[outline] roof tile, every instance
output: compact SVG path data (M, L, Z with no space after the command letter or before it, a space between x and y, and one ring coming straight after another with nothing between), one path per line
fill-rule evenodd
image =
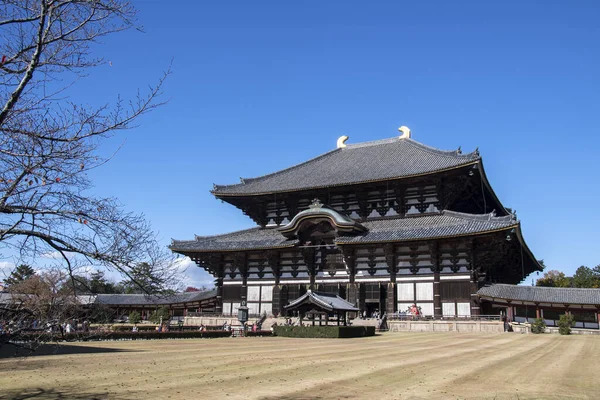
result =
M395 138L357 144L334 150L295 166L270 174L255 178L242 178L242 183L230 185L215 185L213 192L216 196L251 195L278 192L286 192L314 188L337 186L426 174L466 165L481 159L477 151L464 155L459 151L444 151L430 147L410 139L401 139Z
M503 284L493 284L491 285L482 287L477 293L480 297L485 297L518 301L524 301L538 303L554 303L574 305L600 305L600 289L582 288L559 288L531 286L519 286Z

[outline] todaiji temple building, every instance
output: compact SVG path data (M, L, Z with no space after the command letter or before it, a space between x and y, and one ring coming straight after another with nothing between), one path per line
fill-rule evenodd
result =
M483 303L478 291L489 283L517 284L529 274L543 269L526 244L521 231L521 225L514 212L501 203L488 181L479 152L462 153L460 149L450 151L440 150L412 140L409 128L401 127L401 136L364 143L346 144L347 137L340 138L335 149L303 163L258 178L242 178L240 183L229 185L214 185L212 195L238 208L257 224L254 228L213 236L197 236L191 240L172 240L171 250L189 257L216 278L215 311L220 314L233 315L244 301L252 314L286 315L285 306L310 290L338 295L364 313L404 311L414 304L420 307L423 315L435 318L492 314L492 303Z

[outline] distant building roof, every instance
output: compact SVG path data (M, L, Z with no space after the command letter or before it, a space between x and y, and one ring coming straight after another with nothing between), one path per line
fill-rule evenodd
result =
M96 295L95 304L113 305L157 305L183 303L189 303L207 299L216 296L216 290L210 290L212 291L178 293L173 295L166 296L138 294L100 294Z
M242 178L240 184L226 185L215 185L212 193L217 196L240 196L266 194L277 192L288 192L306 189L339 186L429 174L472 164L480 159L478 151L462 155L461 150L443 151L420 143L408 138L394 138L348 145L344 148L339 148L300 164L274 173L255 178Z
M360 225L368 230L357 235L339 236L335 242L339 244L344 244L417 240L453 237L507 229L518 225L518 221L512 215L501 217L496 217L492 214L475 215L448 211L444 211L439 214L410 218L396 218L365 221ZM275 228L254 228L221 235L205 237L198 237L194 240L183 241L173 240L170 248L174 251L184 253L189 252L234 251L288 247L292 247L298 244L298 240L288 240Z
M288 309L294 309L307 304L312 304L319 308L330 312L341 311L360 311L353 304L348 302L335 294L315 292L308 290L305 294L290 302L285 308Z
M549 303L575 305L600 305L600 289L582 288L562 288L529 286L521 286L502 284L495 284L482 287L477 293L478 296L492 299L499 299L515 301L521 301L537 303Z
M101 304L110 306L125 305L161 305L183 303L189 303L209 299L216 296L216 289L208 291L188 292L165 296L140 294L113 294L81 295L76 296L77 302L82 305ZM23 295L15 295L5 292L0 292L0 304L9 304L14 300L18 300L18 297Z

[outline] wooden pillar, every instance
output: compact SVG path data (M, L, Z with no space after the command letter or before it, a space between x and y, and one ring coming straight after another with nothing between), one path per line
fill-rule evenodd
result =
M394 314L397 310L397 295L396 286L397 264L396 248L393 244L389 244L384 247L386 262L390 276L390 281L387 286L386 309L387 314Z
M433 289L434 313L434 319L441 319L443 316L442 304L441 300L440 279L440 274L441 268L439 258L439 243L436 241L429 243L430 257L430 261L432 265L431 269L434 275Z
M241 301L247 303L247 287L248 269L248 265L247 254L242 252L243 253L238 253L234 255L234 267L237 267L239 270L242 278L241 293Z
M542 318L541 314L541 310L538 303L537 305L536 303L536 319L538 319Z
M468 260L471 273L470 281L471 291L471 316L480 316L480 302L477 296L477 292L479 289L479 270L477 266L477 261L475 258L475 243L473 238L467 244L468 248L467 253Z
M314 247L304 247L301 251L304 262L307 267L308 272L310 280L309 289L311 290L315 290L315 281L317 272L315 256L316 256L316 252Z
M274 250L267 251L267 262L272 271L275 281L275 285L273 286L272 311L275 317L283 315L284 311L283 307L287 304L281 297L282 288L280 284L281 273L280 260L280 256L278 251Z
M365 284L358 283L357 285L358 299L358 308L362 311L366 310L366 289Z
M218 276L217 275L217 279L215 281L216 291L215 312L218 315L222 314L223 310L223 303L222 299L223 291L223 276ZM222 275L222 271L221 274Z
M341 246L340 250L343 256L344 262L348 270L349 278L349 282L347 286L346 295L346 300L350 303L356 306L358 305L359 291L358 286L355 282L356 264L356 260L354 248L350 246Z

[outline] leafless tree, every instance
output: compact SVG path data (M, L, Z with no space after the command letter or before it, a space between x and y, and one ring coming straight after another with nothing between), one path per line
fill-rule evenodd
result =
M55 341L65 337L64 323L73 321L78 315L84 315L84 307L88 304L82 304L88 296L73 296L65 293L65 287L68 280L67 274L60 269L52 268L38 274L34 275L10 287L8 295L5 294L0 309L1 328L4 334L0 335L0 347L8 343L18 348L23 347L31 351L39 344L40 339Z
M125 211L116 199L95 197L88 193L91 185L88 172L108 161L98 156L98 146L108 137L119 131L131 128L138 117L162 104L157 99L168 70L148 92L127 103L118 98L114 103L95 108L70 101L66 94L70 85L75 84L91 68L106 64L104 60L92 57L91 46L104 36L135 27L135 9L125 0L3 0L0 4L0 146L0 251L17 251L23 259L32 259L48 253L59 254L67 268L66 274L73 279L75 262L99 265L117 270L132 279L130 270L141 261L153 264L153 274L163 274L160 281L168 281L168 275L174 273L169 267L169 256L166 250L159 247L155 236L143 216Z

